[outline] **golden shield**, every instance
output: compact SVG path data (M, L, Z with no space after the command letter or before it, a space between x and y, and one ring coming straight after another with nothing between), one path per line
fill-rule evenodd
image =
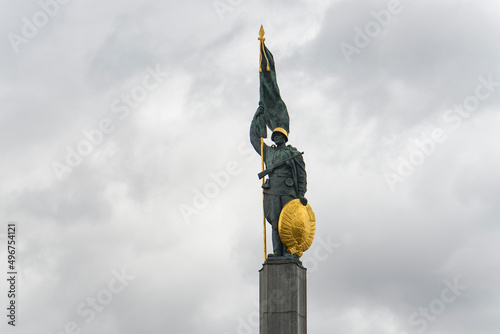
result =
M291 254L296 254L300 257L304 254L302 253L310 247L314 238L316 228L315 219L315 215L310 205L303 206L299 199L295 199L288 202L283 208L280 214L278 227L281 240Z

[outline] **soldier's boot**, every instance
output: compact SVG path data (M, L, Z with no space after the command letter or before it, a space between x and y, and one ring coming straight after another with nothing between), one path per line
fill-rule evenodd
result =
M274 254L269 254L268 256L276 257L279 256L283 256L284 254L284 248L286 251L286 249L280 239L278 230L277 226L275 229L273 226L272 232L272 236L273 250Z

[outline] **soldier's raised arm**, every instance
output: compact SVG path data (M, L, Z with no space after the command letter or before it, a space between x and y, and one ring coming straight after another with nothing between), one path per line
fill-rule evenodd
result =
M256 151L260 155L261 153L261 137L264 138L267 136L267 131L266 124L264 116L264 106L259 102L259 106L255 114L251 123L250 132L250 140L252 145ZM264 142L263 148L264 152L264 156L268 147Z

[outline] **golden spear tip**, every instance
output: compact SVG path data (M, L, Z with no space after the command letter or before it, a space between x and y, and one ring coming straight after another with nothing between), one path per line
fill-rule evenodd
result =
M270 71L269 64L266 54L265 55L264 44L265 39L264 36L265 32L262 24L259 32L259 36L261 36L257 39L260 40L261 48L262 48L262 52L264 52L264 55L266 59L266 70L269 71ZM262 73L262 69L259 65L259 73ZM261 65L262 61L262 53L259 62Z

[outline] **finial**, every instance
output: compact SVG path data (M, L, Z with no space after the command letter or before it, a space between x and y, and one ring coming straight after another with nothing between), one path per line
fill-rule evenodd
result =
M260 28L259 35L261 37L257 38L262 41L265 40L264 37L265 31L263 27L263 26L262 24Z
M264 43L265 39L264 37L265 31L263 27L263 25L261 25L259 32L259 36L258 40L260 40L260 41L262 52L260 56L259 69L259 73L263 72L262 71L261 65L262 61L262 54L263 52L265 59L266 57L266 70L269 71L270 71L269 62L266 55L265 50Z

